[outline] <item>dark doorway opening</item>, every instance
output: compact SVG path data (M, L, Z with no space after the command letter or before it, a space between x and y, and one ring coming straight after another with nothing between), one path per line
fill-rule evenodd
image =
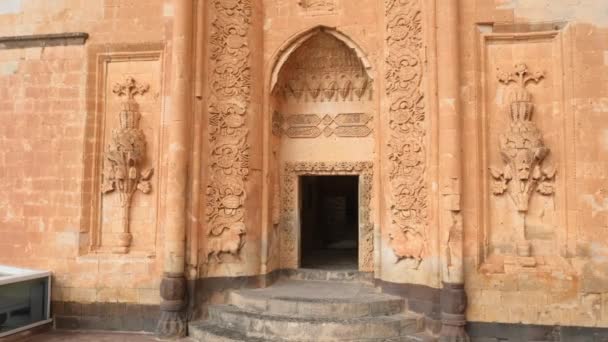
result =
M358 176L300 176L301 259L301 267L306 268L331 269L358 269L359 215Z

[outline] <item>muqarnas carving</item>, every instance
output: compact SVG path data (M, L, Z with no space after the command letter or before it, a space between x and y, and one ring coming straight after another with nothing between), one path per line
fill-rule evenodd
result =
M244 203L246 198L245 187L249 172L249 146L247 137L249 130L246 125L247 113L250 101L251 91L250 50L247 42L252 8L250 0L235 0L229 1L213 0L212 5L215 9L215 19L212 24L212 30L210 39L211 59L211 98L209 108L209 126L210 172L206 192L207 196L206 215L208 227L207 262L223 262L222 255L229 254L240 260L239 254L245 243L244 238L246 232Z
M153 169L142 170L146 154L146 139L144 133L139 127L141 116L137 103L134 98L137 95L143 96L149 89L149 85L138 84L132 77L127 77L124 83L116 83L112 91L119 97L125 99L121 104L122 109L119 115L120 127L113 130L111 140L105 155L105 167L102 185L102 193L106 194L114 192L118 192L122 211L121 224L122 229L113 252L122 254L128 253L132 240L132 235L130 231L130 212L133 195L138 191L147 194L151 191L151 185L149 181L153 173Z
M360 59L354 50L330 34L320 31L297 48L281 70L275 91L286 99L290 99L300 102L324 102L357 101L365 100L371 98L372 83Z
M426 125L426 116L422 91L423 65L422 55L423 47L421 16L421 6L418 0L385 0L387 22L386 27L388 54L386 61L386 72L385 76L386 94L390 102L389 119L390 137L388 143L389 179L392 200L391 213L391 224L389 234L390 244L396 256L396 262L406 259L414 260L412 269L419 269L427 249L427 216L426 153L425 149Z
M518 64L512 73L498 72L498 81L507 86L514 82L515 86L510 95L509 104L510 121L509 129L500 136L500 154L504 163L503 168L490 167L490 173L493 178L492 191L494 195L499 196L506 194L511 198L520 217L516 226L517 252L519 256L531 256L530 245L526 238L525 231L525 220L531 198L535 192L547 196L554 195L554 180L556 172L555 167L542 165L550 150L545 146L542 134L532 120L534 105L532 101L532 95L527 91L526 87L530 82L539 83L545 75L541 72L530 73L525 64Z

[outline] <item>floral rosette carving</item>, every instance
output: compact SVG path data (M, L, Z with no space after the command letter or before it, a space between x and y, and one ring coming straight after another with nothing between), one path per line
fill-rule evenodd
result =
M245 243L244 238L248 230L244 222L245 218L246 183L249 172L249 152L247 120L247 114L251 91L250 49L248 45L248 36L252 10L250 0L212 0L212 5L214 17L210 39L211 73L210 77L211 93L208 122L209 131L210 171L206 192L207 198L206 216L208 227L207 231L208 239L207 252L208 262L223 263L222 255L229 254L238 260L240 252Z
M555 168L551 166L544 166L543 163L550 151L544 143L542 134L532 120L534 106L531 95L526 89L527 84L540 82L544 76L543 72L530 73L525 64L517 64L513 72L509 73L503 72L498 72L498 80L506 86L514 82L516 86L510 95L509 107L510 121L509 130L500 135L500 154L504 163L503 168L490 167L490 173L494 180L491 185L492 193L497 196L508 193L519 212L527 212L530 200L534 192L549 196L554 193L554 180L556 172Z
M415 260L413 269L418 269L426 253L427 227L427 205L428 197L426 185L426 152L425 148L426 126L426 115L422 90L423 64L421 53L423 48L421 14L420 4L418 0L384 0L387 19L386 40L388 47L388 55L386 59L386 95L390 102L389 113L389 126L391 134L388 144L389 176L392 200L391 213L391 225L389 235L390 243L396 256L396 262L406 259Z
M105 167L102 184L102 193L107 194L113 192L118 192L122 213L122 229L115 249L115 253L127 253L131 243L132 237L129 227L131 202L134 195L137 191L147 194L151 191L150 179L153 173L153 169L142 169L146 153L146 141L144 133L139 127L141 116L137 104L134 99L135 95L144 95L149 89L149 85L138 84L132 77L127 77L124 83L117 83L112 90L118 97L126 99L121 104L122 109L119 115L120 126L112 131L112 138L105 155Z

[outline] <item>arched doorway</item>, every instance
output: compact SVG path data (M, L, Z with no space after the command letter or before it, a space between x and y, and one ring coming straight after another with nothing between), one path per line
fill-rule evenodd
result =
M279 268L344 268L371 271L373 267L373 226L370 215L375 147L374 127L375 109L373 98L373 81L369 74L369 65L356 45L339 32L326 28L319 28L297 38L279 58L272 75L272 91L271 95L273 163L276 187L282 189L273 204L278 232Z

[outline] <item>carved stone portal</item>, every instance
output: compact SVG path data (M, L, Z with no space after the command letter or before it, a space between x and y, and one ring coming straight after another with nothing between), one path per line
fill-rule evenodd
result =
M305 175L359 175L359 271L366 272L373 271L373 225L371 221L371 203L373 176L373 162L337 162L333 163L319 162L289 162L285 164L282 190L280 236L281 268L298 268L299 246L298 236L299 224L297 204L298 200L298 177Z
M151 185L149 181L154 169L141 170L146 154L146 141L143 131L138 127L141 117L138 106L134 99L135 95L144 95L149 89L149 85L138 84L132 77L127 77L124 83L117 83L112 90L119 97L124 97L125 101L121 102L122 110L119 114L120 126L112 131L112 140L105 154L105 167L102 185L102 193L107 194L115 191L119 192L119 198L122 211L122 228L113 251L121 254L128 253L132 240L132 235L129 228L131 202L134 194L138 191L146 194L151 191Z
M392 201L391 211L390 242L398 262L404 259L414 259L413 268L418 269L426 253L427 233L427 204L428 200L426 180L426 153L425 149L426 125L426 116L424 104L424 96L422 92L423 64L422 56L423 44L420 3L416 0L403 1L385 0L387 22L386 31L387 37L388 55L386 60L385 89L387 98L390 102L389 113L390 138L388 144L389 178Z
M490 167L490 173L494 180L492 184L492 191L495 196L508 194L517 209L519 217L515 229L517 236L517 255L527 257L531 255L530 244L526 239L525 228L525 222L530 200L535 192L547 196L553 195L554 191L553 181L555 177L556 171L554 167L544 166L543 162L550 151L544 144L542 134L532 120L534 105L532 101L532 95L526 90L526 85L531 82L538 83L545 75L541 72L530 73L525 64L518 64L512 73L499 72L498 81L508 86L511 83L515 83L516 87L510 95L509 104L509 110L511 122L508 130L500 136L500 153L505 165L501 168Z

